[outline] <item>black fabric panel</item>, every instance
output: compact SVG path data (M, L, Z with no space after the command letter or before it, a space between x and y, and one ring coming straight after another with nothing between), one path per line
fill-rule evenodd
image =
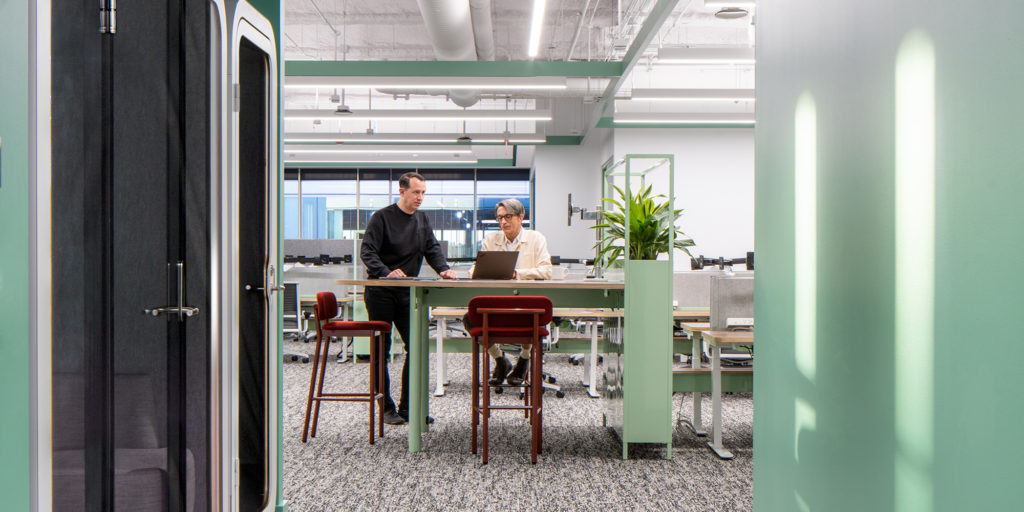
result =
M266 369L268 364L265 335L267 324L265 294L259 291L245 291L244 286L263 287L264 269L267 263L267 161L268 157L267 122L267 85L269 76L267 54L243 39L239 53L239 216L239 267L240 289L239 406L240 510L257 510L266 499L266 408Z
M87 249L84 236L86 213L85 184L98 177L98 149L95 145L99 104L98 98L99 40L88 20L96 18L95 6L72 0L54 0L52 12L51 66L52 76L52 231L53 327L52 365L55 376L52 400L54 447L83 449L85 444L85 414L76 414L77 410L87 411L84 391L61 384L74 381L84 388L85 343L88 338L86 316L95 313L95 305L85 300L86 291L94 282L94 272L86 272L84 254ZM53 502L55 511L85 510L85 474L65 471L65 460L54 457L53 471L64 476L54 480L53 494L62 498ZM67 379L58 379L56 375L65 375Z
M187 409L186 446L195 463L195 494L185 502L191 503L196 511L210 510L210 462L209 458L210 386L209 376L211 313L210 206L211 147L210 142L214 127L210 125L211 100L210 95L210 11L208 0L187 0L186 21L186 61L185 92L187 145L185 211L186 252L185 259L187 266L185 304L200 308L199 316L187 320L186 372L185 376Z

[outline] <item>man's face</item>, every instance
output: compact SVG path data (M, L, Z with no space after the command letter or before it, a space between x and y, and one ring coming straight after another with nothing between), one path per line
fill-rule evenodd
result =
M518 234L521 228L524 216L520 215L514 215L507 212L504 206L499 206L496 211L496 217L503 232L507 238L514 239Z
M424 181L413 177L410 181L409 188L405 189L400 189L400 196L399 201L400 205L405 210L415 212L421 205L424 198L426 187Z

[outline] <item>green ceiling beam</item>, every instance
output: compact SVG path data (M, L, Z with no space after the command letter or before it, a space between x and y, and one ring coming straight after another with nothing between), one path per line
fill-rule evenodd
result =
M285 76L385 76L392 77L415 76L497 77L530 77L541 76L574 77L620 77L623 73L623 62L499 61L285 61Z
M604 116L595 125L596 128L615 128L619 129L640 128L754 128L754 123L730 123L726 124L720 123L644 123L614 124L612 117Z
M458 163L404 163L400 164L385 162L286 162L284 168L289 169L300 168L304 169L321 168L484 168L507 167L515 167L514 158L506 159L480 159L476 162Z
M613 104L614 98L621 85L622 79L628 76L664 23L668 19L679 0L658 0L640 29L626 53L621 63L623 67L620 75L611 79L602 96L600 101L595 107L591 116L591 124L593 128L605 115L609 106Z

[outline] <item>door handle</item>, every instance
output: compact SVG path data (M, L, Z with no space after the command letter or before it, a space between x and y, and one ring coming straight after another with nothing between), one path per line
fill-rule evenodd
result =
M245 285L245 291L263 291L266 289L263 287L255 287L251 285ZM284 291L286 287L282 286L275 286L270 288L270 292Z
M155 317L166 313L182 315L186 317L191 317L199 314L199 308L185 306L187 307L161 307L150 309L145 309L144 314L150 315Z
M174 317L172 315L176 314L179 322L184 320L185 317L191 317L199 314L200 311L198 307L192 307L183 305L184 286L184 271L183 262L177 262L175 266L177 271L177 305L160 307L149 309L145 309L142 313L156 317L162 314L169 314L169 319Z

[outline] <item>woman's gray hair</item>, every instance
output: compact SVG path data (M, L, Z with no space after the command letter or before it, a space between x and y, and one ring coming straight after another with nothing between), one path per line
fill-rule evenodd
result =
M518 200L514 198L508 198L497 203L495 207L495 214L497 215L498 208L504 208L506 212L517 216L525 216L525 209L523 204Z

